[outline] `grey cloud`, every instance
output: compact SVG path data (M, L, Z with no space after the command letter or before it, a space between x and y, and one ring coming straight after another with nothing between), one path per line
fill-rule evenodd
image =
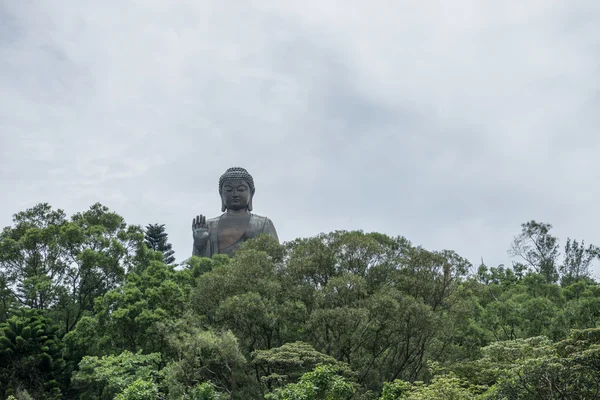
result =
M172 4L120 2L61 5L39 2L35 8L11 1L0 13L0 58L0 99L0 191L10 194L0 197L0 225L9 225L11 214L44 200L73 214L98 201L122 214L130 224L165 223L179 259L189 256L190 220L197 213L218 214L217 178L229 165L245 165L257 181L256 213L272 217L283 240L339 229L362 229L402 235L430 249L453 248L476 264L482 255L491 265L509 261L505 253L520 224L531 218L553 223L560 238L571 236L600 244L594 222L599 216L594 200L599 196L598 123L600 12L595 2L548 1L511 4L464 1L414 6L401 2L349 2L344 9L325 2L297 5L285 2L239 3L232 9L221 2L187 1Z

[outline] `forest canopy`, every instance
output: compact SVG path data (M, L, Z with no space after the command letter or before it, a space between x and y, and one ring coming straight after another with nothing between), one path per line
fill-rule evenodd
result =
M357 231L336 231L280 244L267 235L247 241L234 257L219 255L209 258L192 257L177 263L164 224L150 223L145 227L127 224L124 218L99 203L69 217L61 210L42 203L14 215L12 224L0 233L0 399L278 399L379 400L424 399L587 399L600 398L600 287L589 271L600 256L598 247L568 237L562 245L549 224L530 220L517 227L513 243L501 244L515 257L511 266L474 265L452 250L427 250L403 237Z

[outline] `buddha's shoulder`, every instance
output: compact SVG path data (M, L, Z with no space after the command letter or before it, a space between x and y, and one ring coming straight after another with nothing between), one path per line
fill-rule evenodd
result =
M265 223L270 221L269 217L259 215L257 214L251 213L251 217L254 223ZM226 214L223 214L213 218L207 219L207 224L209 225L218 224L219 220Z
M206 220L207 225L210 226L217 225L220 219L223 215L219 215L219 216L212 218Z
M255 214L252 213L251 215L253 219L257 222L263 223L271 221L270 220L268 217Z

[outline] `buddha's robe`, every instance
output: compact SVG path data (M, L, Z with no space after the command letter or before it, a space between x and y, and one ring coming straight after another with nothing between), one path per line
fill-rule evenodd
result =
M215 254L226 254L232 257L239 248L246 240L258 237L262 234L270 235L279 241L277 233L273 223L269 218L250 213L242 215L232 215L225 213L220 216L207 220L207 224L209 235L208 241L203 249L199 250L194 246L193 251L193 255L204 257L211 257Z

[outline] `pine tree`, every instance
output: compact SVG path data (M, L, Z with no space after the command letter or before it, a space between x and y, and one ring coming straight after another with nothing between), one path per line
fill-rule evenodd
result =
M145 237L145 242L148 247L152 250L162 252L164 257L164 261L166 265L173 264L175 261L174 252L171 244L167 242L168 235L165 231L165 225L154 224L150 224L146 226Z

